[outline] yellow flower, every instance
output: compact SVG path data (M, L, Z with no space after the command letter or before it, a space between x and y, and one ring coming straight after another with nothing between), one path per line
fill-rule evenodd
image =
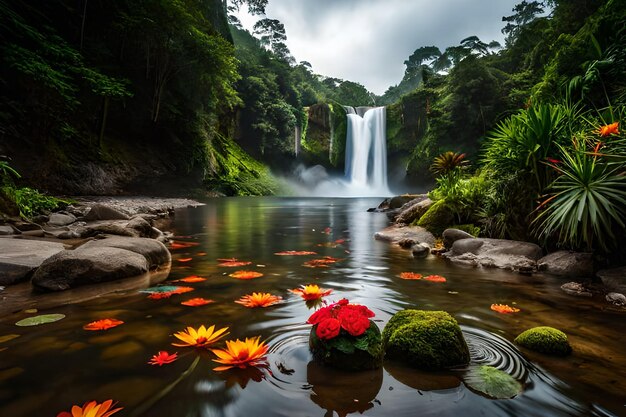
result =
M267 307L281 302L282 297L273 295L269 293L259 293L253 292L252 294L244 295L240 299L235 301L235 303L238 303L250 308L261 307Z
M249 366L255 366L263 364L265 360L265 356L268 350L268 346L264 342L260 342L260 336L252 338L246 338L244 342L238 339L234 341L230 340L226 341L227 349L210 349L219 358L212 360L225 365L215 368L214 371L224 371L235 367L242 368Z
M183 342L182 344L172 343L173 346L183 347L188 346L203 347L207 347L228 334L224 332L228 331L228 327L214 331L215 327L214 324L207 329L203 324L197 330L188 326L186 331L182 331L174 334L174 336Z
M321 288L317 285L313 284L302 286L302 288L292 289L288 291L292 292L292 293L300 295L303 299L308 301L313 300L319 299L324 296L328 295L333 291Z

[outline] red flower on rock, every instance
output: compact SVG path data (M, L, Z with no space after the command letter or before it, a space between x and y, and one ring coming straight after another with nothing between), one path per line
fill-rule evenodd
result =
M338 314L338 318L341 324L341 328L347 331L350 335L354 336L358 336L362 334L366 331L370 324L369 320L366 316L362 315L358 309L350 308L341 308Z
M316 330L316 334L320 339L324 340L328 340L333 338L340 334L341 327L341 322L335 318L329 317L320 322L317 326Z

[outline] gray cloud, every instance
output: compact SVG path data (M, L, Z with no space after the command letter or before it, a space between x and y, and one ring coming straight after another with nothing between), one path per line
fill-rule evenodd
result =
M287 44L296 59L310 61L315 72L325 75L359 82L375 93L382 94L389 86L397 84L401 80L404 70L403 62L419 46L436 45L441 49L458 44L461 39L471 35L476 35L485 42L497 40L503 43L503 36L500 31L503 26L502 16L511 14L511 9L519 0L310 0L270 0L266 11L268 17L280 20L285 26L288 39ZM245 27L249 29L257 18L239 15Z

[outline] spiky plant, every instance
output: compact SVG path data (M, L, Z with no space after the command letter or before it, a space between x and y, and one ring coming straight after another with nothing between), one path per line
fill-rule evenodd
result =
M458 168L459 169L466 169L470 162L466 160L466 153L460 153L449 151L443 153L436 157L430 167L430 171L437 176L444 176L449 174Z

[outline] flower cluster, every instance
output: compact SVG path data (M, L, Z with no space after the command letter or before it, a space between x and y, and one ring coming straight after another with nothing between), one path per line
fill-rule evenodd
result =
M329 340L339 335L342 329L352 336L359 336L365 333L370 325L369 318L374 317L374 313L365 306L356 304L350 304L347 299L343 299L338 302L322 308L318 310L308 318L307 323L314 325L316 334L321 340Z

